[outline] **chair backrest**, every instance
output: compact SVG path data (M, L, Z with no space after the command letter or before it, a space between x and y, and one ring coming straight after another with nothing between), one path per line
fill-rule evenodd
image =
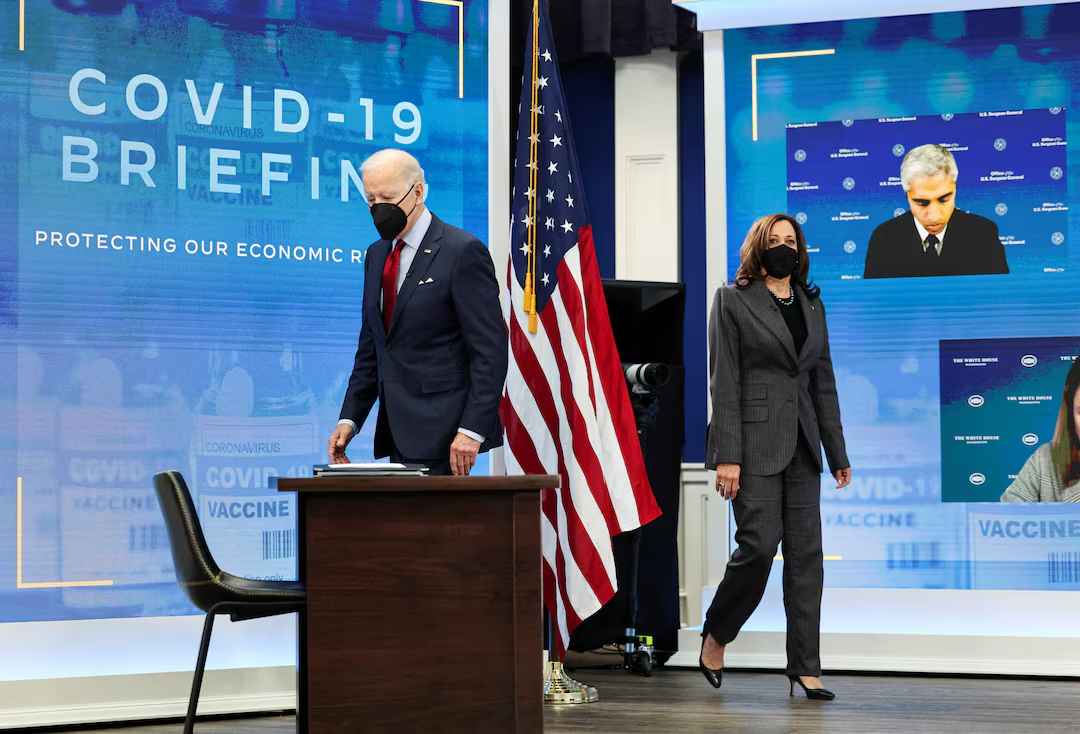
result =
M181 474L176 471L168 471L154 475L154 485L167 530L178 584L196 607L206 611L219 600L220 593L217 587L217 582L221 572L209 551L191 495Z

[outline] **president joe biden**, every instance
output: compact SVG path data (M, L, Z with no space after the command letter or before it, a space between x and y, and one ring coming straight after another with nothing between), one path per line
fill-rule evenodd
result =
M425 205L426 177L416 158L404 151L389 149L374 154L360 167L363 185L373 220L381 238L369 246L366 253L361 330L353 367L337 425L329 439L328 452L332 463L347 463L346 447L379 399L374 446L375 458L390 457L391 461L427 465L430 474L468 475L480 453L503 443L498 411L507 369L507 337L502 318L499 289L489 251L478 238L437 218Z

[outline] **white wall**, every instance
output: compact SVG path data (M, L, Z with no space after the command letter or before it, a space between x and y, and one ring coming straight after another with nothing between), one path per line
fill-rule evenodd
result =
M508 60L510 56L510 15L509 4L500 0L489 0L489 118L488 122L489 144L489 224L488 243L501 293L505 290L506 274L509 261L510 219L510 200L506 193L511 190L510 155L509 148L511 137L507 110L511 108ZM490 471L492 475L504 475L506 471L502 447L490 451Z
M728 556L728 504L715 492L712 473L699 464L683 464L678 531L678 544L680 564L679 581L682 625L691 628L701 626L703 619L703 611L708 605L708 599L702 594L705 587L718 585L722 579Z
M13 682L1 685L0 700L5 702L0 718L0 729L145 720L184 717L187 707L192 675L188 673L150 673L138 675L105 676ZM295 667L279 667L206 671L199 709L200 715L283 711L295 708Z
M679 236L677 54L665 49L646 56L617 59L615 66L615 219L615 271L617 279L668 282L680 281Z
M183 716L186 709L204 618L200 616L9 623L0 626L0 729ZM200 711L204 713L228 713L295 708L296 615L285 615L233 624L225 616L217 619L210 649Z

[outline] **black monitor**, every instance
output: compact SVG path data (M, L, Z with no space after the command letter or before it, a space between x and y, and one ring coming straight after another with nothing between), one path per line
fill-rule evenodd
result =
M668 283L603 279L602 282L614 336L622 363L659 362L670 365L681 365L683 361L683 318L685 298L685 286L680 283Z

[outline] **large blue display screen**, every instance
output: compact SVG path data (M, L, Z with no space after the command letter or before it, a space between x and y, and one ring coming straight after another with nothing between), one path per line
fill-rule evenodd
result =
M443 219L485 238L488 231L488 82L485 2L443 3L432 0L295 0L255 3L197 0L55 0L0 8L0 311L0 504L0 621L184 614L193 610L176 587L167 540L150 481L157 470L180 469L191 489L218 565L234 574L266 578L294 578L296 558L295 499L266 489L271 476L305 476L325 458L327 436L336 422L360 327L364 252L376 237L357 173L364 158L382 147L404 147L420 159L430 186L429 207ZM352 460L371 459L371 423L351 445Z
M827 309L845 431L854 472L851 486L838 491L827 476L821 488L827 585L835 587L1080 590L1080 507L1074 503L1003 505L997 499L1032 449L1023 443L1026 433L1049 438L1064 379L1060 358L1039 386L957 386L960 375L944 369L945 353L1004 357L1005 338L1029 345L1016 359L1046 349L1048 337L1076 343L1080 302L1075 298L1079 225L1070 206L1076 189L1068 171L1076 171L1076 69L1080 63L1080 4L1073 4L724 31L729 279L739 263L738 249L753 220L777 210L805 220L813 276ZM959 169L955 205L993 223L1008 260L1009 274L862 278L867 248L874 229L910 208L898 179L903 154L927 142L951 149ZM1007 414L979 413L965 401L977 393L990 400L1033 391L1054 400L1023 412L1031 427L1001 426ZM995 448L945 440L951 436L1002 436ZM996 462L983 470L962 468L984 449ZM965 420L981 422L961 429L950 422L962 392ZM988 479L977 487L970 479L976 472Z

